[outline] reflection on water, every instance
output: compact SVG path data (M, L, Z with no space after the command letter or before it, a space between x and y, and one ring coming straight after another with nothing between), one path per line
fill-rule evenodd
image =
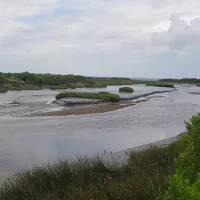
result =
M92 155L97 152L103 152L105 148L108 151L116 151L136 146L155 141L177 135L184 130L184 120L188 120L192 115L200 111L200 95L192 95L188 93L200 90L200 88L194 87L178 87L178 91L150 96L149 101L128 108L106 113L76 116L53 117L33 118L9 117L7 115L15 113L17 117L22 113L38 109L56 109L58 108L46 103L52 100L58 91L52 91L48 90L42 91L10 92L6 94L0 95L0 101L1 105L0 110L0 171L12 172L20 170L25 167L30 167L35 164L39 164L54 160L58 157L73 156L80 153L82 154L86 153ZM134 86L136 93L148 93L157 90L159 88L140 86ZM20 100L18 105L10 105L8 101L12 102L14 98ZM106 89L110 91L117 92L119 87L113 86Z

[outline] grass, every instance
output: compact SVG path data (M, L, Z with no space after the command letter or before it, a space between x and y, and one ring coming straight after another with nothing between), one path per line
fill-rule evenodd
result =
M130 80L102 80L100 81L96 81L95 84L100 85L108 85L106 86L113 85L131 85L134 83Z
M23 172L7 180L0 188L0 200L91 200L156 200L154 199L161 200L167 185L167 177L174 172L174 166L173 161L179 153L184 151L185 144L182 139L164 148L153 147L145 151L131 153L127 163L125 164L120 164L117 160L113 159L112 161L103 159L99 155L93 158L83 157L77 157L77 159L70 161L65 160L63 161L59 160L57 163L44 165L43 167L36 167L32 170Z
M172 84L168 83L162 83L154 82L150 82L145 85L147 86L152 86L159 87L163 87L174 88L176 87Z
M60 99L69 97L82 98L98 99L102 99L106 101L117 102L121 99L120 98L119 95L108 93L96 93L80 92L65 92L63 93L58 93L60 94L56 95L56 99L58 100Z
M12 84L10 83L4 85L5 89L8 90L14 91L29 90L38 90L42 89L38 87L39 86L28 84L17 84L17 81L16 84Z
M62 85L64 84L55 86L49 86L49 89L53 90L60 89L69 89L84 88L104 88L108 87L106 85L94 84L82 84L78 83L80 84L72 84Z
M121 87L123 88L119 88L119 92L122 92L133 93L134 91L132 88L128 87Z
M107 85L99 84L85 84L85 87L90 88L107 88Z
M20 90L41 90L41 88L37 87L39 86L27 84L22 84L24 85L20 85Z

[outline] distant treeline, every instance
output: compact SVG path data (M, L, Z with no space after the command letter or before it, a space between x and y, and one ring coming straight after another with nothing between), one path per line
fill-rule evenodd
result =
M185 78L181 79L162 79L159 81L163 82L174 83L178 83L193 84L200 84L200 79L194 78Z
M1 73L0 71L0 89L9 90L39 89L46 88L55 88L53 89L66 88L89 87L104 87L107 85L113 85L132 84L131 80L127 78L115 77L108 78L102 77L89 77L78 75L74 75L68 74L70 75L52 74L47 73L45 74L38 74L26 72L20 73Z

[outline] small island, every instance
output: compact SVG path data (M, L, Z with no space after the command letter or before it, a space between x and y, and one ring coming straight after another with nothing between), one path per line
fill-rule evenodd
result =
M151 82L147 83L146 82L146 86L150 86L159 87L164 87L171 88L175 88L175 86L173 84L167 83Z
M57 94L55 98L58 100L66 100L66 104L83 104L92 103L109 102L119 102L120 100L120 99L119 95L115 94L113 94L105 92L94 93L84 92L65 92ZM75 101L74 102L72 98L74 98Z
M119 88L119 92L123 92L132 93L134 92L133 88L127 87L121 87L123 88Z

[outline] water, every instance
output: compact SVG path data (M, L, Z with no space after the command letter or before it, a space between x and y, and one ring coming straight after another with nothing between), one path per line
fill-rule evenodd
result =
M174 136L185 130L184 121L189 119L193 115L200 111L200 95L192 95L187 92L200 92L200 88L196 87L187 87L177 86L178 90L173 92L154 95L150 96L148 102L144 102L134 106L106 113L86 115L57 117L36 117L32 118L24 117L20 117L24 114L40 110L46 110L60 109L60 107L50 104L54 97L59 91L49 91L51 90L37 91L9 92L6 94L0 94L0 176L4 176L21 170L22 169L31 167L36 164L45 163L54 160L58 157L73 156L80 153L83 154L93 155L97 152L110 151L118 151L123 149L137 146ZM170 90L165 88L148 87L141 85L133 86L135 90L135 95L157 91ZM112 86L102 90L114 92L118 91L119 86ZM87 89L87 91L98 91L103 89ZM18 104L9 104L14 101Z

